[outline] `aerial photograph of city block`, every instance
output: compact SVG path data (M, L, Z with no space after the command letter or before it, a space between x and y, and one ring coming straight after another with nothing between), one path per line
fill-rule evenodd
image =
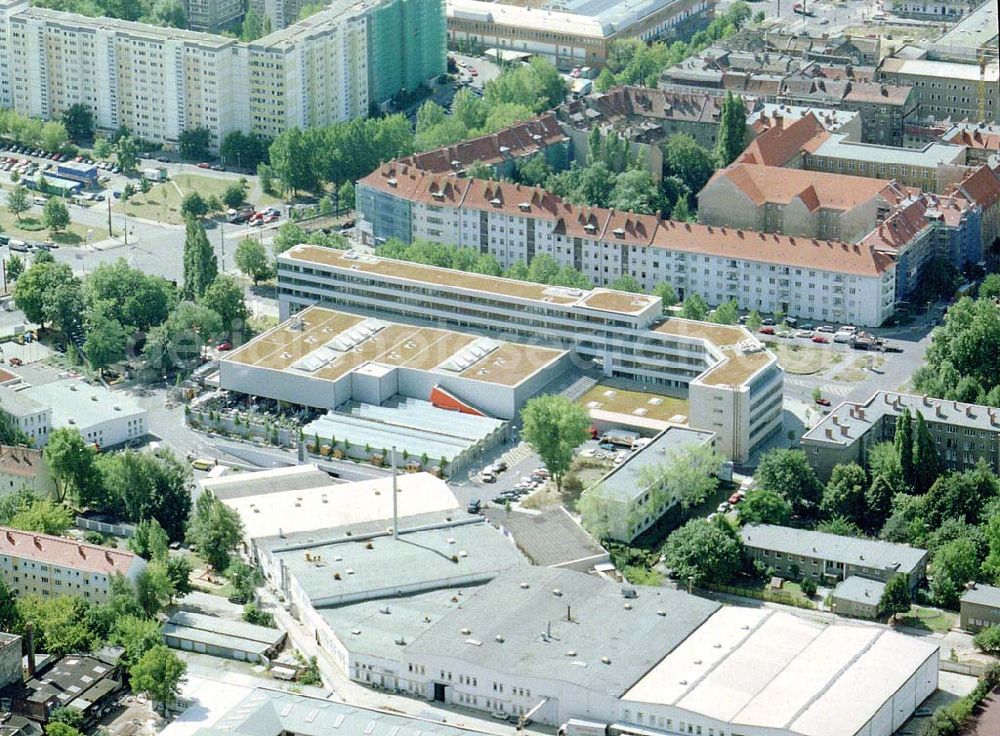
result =
M0 736L1000 736L1000 12L991 0L0 0Z

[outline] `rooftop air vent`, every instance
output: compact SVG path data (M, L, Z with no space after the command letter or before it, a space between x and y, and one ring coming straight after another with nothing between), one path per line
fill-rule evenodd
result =
M497 634L495 637L496 642L501 643L502 643L506 640L502 634Z

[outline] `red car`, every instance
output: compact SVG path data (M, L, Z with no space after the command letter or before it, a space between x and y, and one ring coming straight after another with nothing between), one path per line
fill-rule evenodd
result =
M771 335L775 335L775 328L772 326L762 326L759 331L762 334Z
M728 502L732 505L736 505L741 501L743 497L737 492L735 492L729 497Z
M201 162L197 164L197 167L203 169L210 169L211 167L210 163L205 162Z
M831 406L831 401L824 397L820 397L815 399L815 404L822 406L827 407Z
M233 345L229 342L221 342L217 347L219 351L227 351L232 350Z
M469 67L469 74L473 77L477 77L478 75L478 71L474 68Z
M816 335L811 338L814 343L819 343L823 344L831 342L828 338L823 335Z

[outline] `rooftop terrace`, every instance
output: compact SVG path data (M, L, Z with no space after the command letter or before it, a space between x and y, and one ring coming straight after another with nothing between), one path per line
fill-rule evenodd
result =
M223 361L278 371L306 374L319 379L335 381L369 363L428 371L435 371L492 384L514 386L564 355L560 350L492 340L446 330L397 324L316 307L310 307L228 355Z

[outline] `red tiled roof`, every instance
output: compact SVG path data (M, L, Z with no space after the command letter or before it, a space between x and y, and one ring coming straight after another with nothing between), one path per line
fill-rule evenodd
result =
M520 157L532 154L547 146L567 139L553 114L548 112L537 118L510 126L495 133L414 155L398 160L398 164L412 166L431 173L450 173L462 171L477 162L496 164L508 157Z
M848 211L880 195L889 205L906 196L905 190L893 181L823 172L815 172L743 163L737 163L717 172L706 187L721 178L727 179L758 206L768 202L785 205L798 197L813 211L820 208Z
M958 193L981 206L985 211L1000 201L1000 171L995 171L985 164L975 170L953 188L953 193Z
M931 226L930 219L937 219L952 227L958 225L969 207L969 202L959 197L924 194L913 198L899 207L860 242L882 252L895 253L909 243L926 228Z
M467 184L463 199L448 204L483 211L493 211L518 216L558 220L553 231L561 235L613 242L620 239L615 230L622 229L621 241L631 244L668 248L674 250L863 275L878 275L891 266L891 259L866 246L746 231L729 228L658 220L655 216L621 212L609 209L573 205L545 190L509 183L417 173L417 177L441 181L448 178ZM389 185L387 177L379 170L367 177L360 183L427 204L440 203L429 195L429 188L418 183L407 188L408 195ZM382 169L392 169L391 163Z
M0 553L15 557L31 559L48 564L105 574L127 574L136 558L133 553L75 541L71 539L33 532L27 532L7 527L0 527Z
M980 130L971 131L962 129L952 136L944 138L946 142L965 146L976 149L981 149L995 151L1000 151L1000 133Z
M809 142L814 140L823 141L829 134L812 112L788 125L773 126L759 135L745 150L736 161L742 163L753 163L768 166L783 166L793 159L805 146Z

